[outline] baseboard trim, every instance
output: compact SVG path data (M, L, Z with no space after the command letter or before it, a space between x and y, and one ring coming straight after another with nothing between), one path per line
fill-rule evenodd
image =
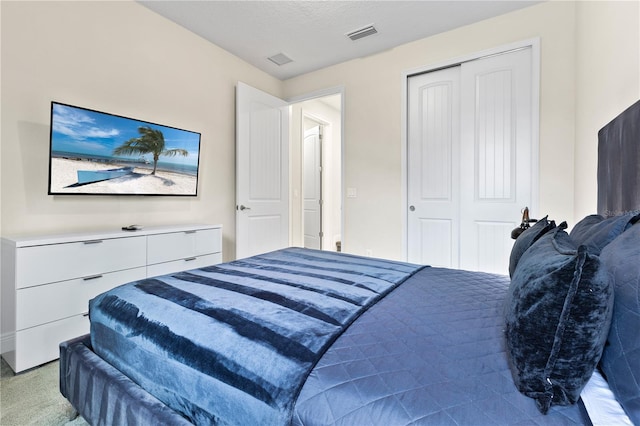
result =
M9 352L15 351L15 333L6 333L0 336L0 354L4 355L5 354Z

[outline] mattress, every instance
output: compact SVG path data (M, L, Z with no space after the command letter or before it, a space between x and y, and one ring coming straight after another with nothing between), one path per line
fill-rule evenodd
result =
M293 425L355 425L374 424L397 425L508 425L528 424L547 425L591 424L581 403L572 406L552 407L547 416L540 413L533 400L519 393L514 384L507 361L504 344L503 302L510 279L505 276L432 267L422 270L370 309L348 328L326 352L307 379L296 404Z
M111 424L116 418L129 424L145 424L153 414L168 424L192 423L197 424L349 425L360 424L408 425L479 424L589 424L583 405L553 407L546 416L540 413L531 399L518 392L513 383L504 348L503 300L510 281L505 276L449 269L426 267L304 249L286 249L257 257L127 284L104 294L91 301L91 341L72 342L65 348L61 366L64 371L63 393L73 400L87 391L104 400L95 406L114 408L100 413L88 406L85 411L95 424ZM216 315L200 315L205 304L216 302L215 312L227 315L243 310L263 315L266 306L272 306L274 315L305 337L304 345L315 348L316 357L303 364L274 353L261 336L259 344L248 342L242 331L230 333L228 327L238 330L237 316L231 314L221 326ZM279 385L250 390L236 373L255 368L256 364L263 367L259 375L267 381L252 379L248 382ZM168 302L159 290L168 286L190 292ZM168 344L169 329L180 332L178 344ZM239 301L230 289L241 282L243 290ZM305 299L305 306L296 306L293 314L285 307ZM191 301L192 295L210 293L206 300ZM286 300L274 290L286 283ZM125 317L144 322L145 326L127 324ZM220 378L221 359L225 372L231 376ZM271 405L260 392L279 402ZM325 300L326 292L332 293L332 304ZM313 303L309 303L309 287L313 288ZM261 325L279 321L271 317ZM83 397L75 405L88 404ZM199 339L201 348L190 343ZM317 321L325 313L331 318Z
M100 295L90 302L91 342L95 352L159 400L196 424L287 424L291 418L293 404L305 378L328 346L366 309L421 268L417 265L304 249L290 248L229 263L133 282Z

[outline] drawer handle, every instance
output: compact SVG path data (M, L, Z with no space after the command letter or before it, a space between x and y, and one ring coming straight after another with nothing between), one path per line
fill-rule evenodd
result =
M190 258L185 258L184 261L187 262L191 261L196 260L196 257L188 257Z
M185 234L194 234L198 231L194 230L187 230L189 231L184 231Z
M88 281L98 279L102 277L104 275L100 274L95 275L86 277L83 278L84 281Z
M103 240L92 240L88 241L84 241L84 244L87 245L94 244L98 244L103 243Z

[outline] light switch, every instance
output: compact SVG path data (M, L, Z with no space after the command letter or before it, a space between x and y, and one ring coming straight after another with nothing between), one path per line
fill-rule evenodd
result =
M357 189L352 187L351 188L347 188L347 198L356 198L357 196Z

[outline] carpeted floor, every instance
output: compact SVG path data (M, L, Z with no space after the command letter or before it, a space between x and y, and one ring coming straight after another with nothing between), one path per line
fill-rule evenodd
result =
M84 426L89 425L80 417L75 417L75 411L59 391L59 362L55 361L16 375L2 358L1 364L0 387L0 426L25 426L29 425L48 426Z

